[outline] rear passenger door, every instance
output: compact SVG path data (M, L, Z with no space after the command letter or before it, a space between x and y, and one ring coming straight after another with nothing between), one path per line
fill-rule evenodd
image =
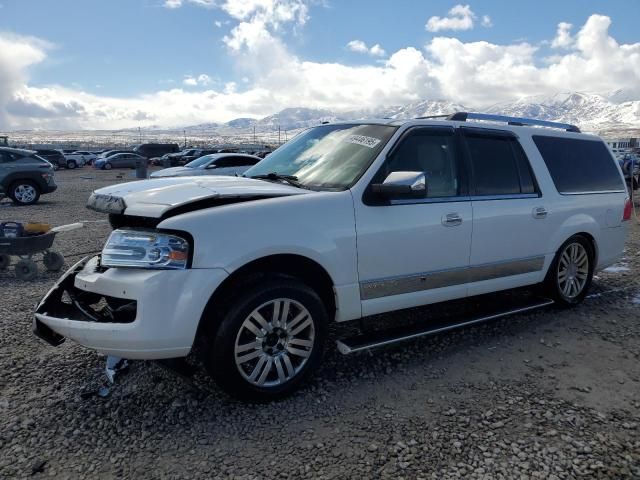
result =
M528 159L515 134L510 131L482 129L463 127L461 129L468 167L471 173L470 191L473 214L473 227L469 275L469 296L540 282L543 278L547 242L543 241L553 232L551 212L539 188Z

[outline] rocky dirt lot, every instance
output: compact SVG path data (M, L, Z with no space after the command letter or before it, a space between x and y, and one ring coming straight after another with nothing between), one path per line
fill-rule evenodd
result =
M17 281L11 271L0 272L0 478L36 477L75 478L407 478L441 479L456 478L640 478L640 226L634 222L623 261L610 271L598 274L589 299L573 310L546 309L377 351L344 357L330 344L322 370L306 387L285 401L264 405L240 403L227 397L200 373L190 382L151 363L135 362L108 399L80 395L101 380L104 358L69 341L55 349L30 334L33 307L59 275L45 272L32 282ZM131 177L131 171L98 172L88 169L58 172L59 190L32 207L18 208L0 201L0 220L46 221L55 225L79 221L102 221L105 217L83 208L92 189ZM58 235L57 246L69 263L100 249L110 229L105 223L88 223L85 229ZM428 317L429 309L416 309L384 317L389 323L408 317Z

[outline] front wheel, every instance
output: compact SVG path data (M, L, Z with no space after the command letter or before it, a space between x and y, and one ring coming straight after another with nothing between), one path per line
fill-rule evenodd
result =
M576 235L567 240L559 249L549 269L545 282L546 290L553 299L562 306L573 306L583 301L591 284L594 270L594 252L591 244L584 236Z
M67 162L67 168L70 169L75 169L77 167L77 163L76 162L72 160L72 161Z
M111 170L112 168L112 164L108 162L104 164L103 169L107 170Z
M244 400L263 401L284 397L296 389L320 364L326 335L327 315L323 302L315 291L299 281L283 279L260 284L233 301L214 336L205 348L205 365L211 376L228 393Z

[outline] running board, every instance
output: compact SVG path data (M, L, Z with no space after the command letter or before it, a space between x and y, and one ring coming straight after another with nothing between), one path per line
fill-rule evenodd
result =
M520 307L479 317L458 321L442 321L400 329L396 328L372 332L338 340L336 342L339 352L345 355L365 350L397 343L452 330L477 324L515 314L538 309L551 305L555 302L550 299L537 299L535 302L524 305Z

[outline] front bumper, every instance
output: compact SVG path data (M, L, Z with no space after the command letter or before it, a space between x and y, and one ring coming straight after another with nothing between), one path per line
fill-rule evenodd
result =
M227 276L226 270L216 269L157 270L113 268L106 270L100 269L98 257L84 259L69 269L39 303L34 314L33 327L35 334L56 347L68 337L80 344L106 354L132 359L160 359L186 356L190 351L194 341L200 319L211 295ZM103 305L101 310L90 306L91 302ZM104 303L109 304L104 315Z

